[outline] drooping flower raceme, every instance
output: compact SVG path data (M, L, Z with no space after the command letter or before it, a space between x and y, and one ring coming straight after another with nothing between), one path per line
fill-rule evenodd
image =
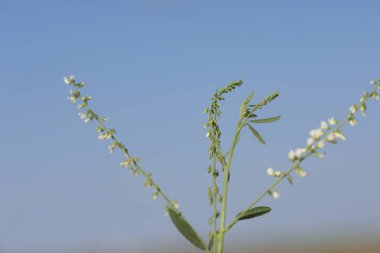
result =
M289 182L293 183L290 173L294 170L299 177L304 177L308 175L300 166L301 163L304 159L313 154L322 159L325 155L322 151L326 144L326 143L335 144L340 140L344 141L346 138L342 131L342 127L348 122L352 126L356 126L358 123L357 119L355 115L360 111L361 115L364 117L367 109L367 101L370 99L375 100L379 100L380 80L379 78L378 80L369 82L376 87L370 92L365 92L360 99L358 104L355 104L349 107L349 112L347 117L341 122L331 117L326 121L322 121L319 128L313 129L310 132L310 136L307 140L305 148L298 148L289 152L288 155L289 160L294 164L287 172L275 171L271 168L267 168L267 175L274 177L279 177L283 178L287 177ZM278 198L279 194L278 190L276 190L276 194L273 193L274 189L274 186L268 190L268 194L273 197ZM279 182L279 178L278 180L275 182Z

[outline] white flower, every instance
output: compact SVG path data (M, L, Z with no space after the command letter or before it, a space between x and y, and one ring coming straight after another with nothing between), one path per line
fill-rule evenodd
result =
M209 138L211 134L211 132L209 130L206 134L206 138Z
M305 177L309 174L305 171L303 171L300 167L296 169L296 174L300 177Z
M351 118L350 116L349 123L351 126L354 126L358 124L356 119L353 115Z
M278 191L279 190L274 189L270 191L268 191L268 193L269 195L276 199L280 197L280 195Z
M365 103L363 103L360 105L360 109L362 116L365 116L365 113L367 108Z
M318 140L323 134L323 132L319 127L318 129L314 129L310 131L310 135L314 140Z
M84 103L77 105L77 109L82 109L87 105Z
M131 161L129 160L125 160L121 162L120 161L120 166L124 167L128 167L130 165Z
M357 111L357 107L355 104L353 107L352 105L349 109L349 111L353 114L355 114Z
M173 206L177 209L179 209L179 205L177 201L175 200L172 201Z
M329 134L328 135L326 138L327 141L332 142L335 140L334 134L331 133Z
M67 77L63 77L64 82L69 85L70 84L71 84L68 78Z
M276 177L280 177L284 174L280 171L275 171L274 176Z
M342 132L338 131L335 131L334 134L335 137L340 139L344 141L345 139L346 141L346 139Z
M335 125L338 124L338 121L336 120L332 117L328 119L328 123L331 125Z
M65 77L63 78L65 83L69 85L75 83L75 79L74 75L70 75L70 77L69 78Z
M291 150L288 155L288 158L292 161L294 161L296 156L295 157L295 152L292 150Z
M117 144L118 143L114 142L108 146L108 149L110 153L111 155L115 149L117 145Z
M98 138L100 140L104 140L109 139L113 136L112 135L110 132L106 132L104 133L99 135Z
M318 158L323 159L325 156L325 154L316 152L314 153Z
M311 147L314 141L314 139L312 138L308 138L307 141L307 147Z
M86 119L87 115L83 113L78 113L78 114L82 120Z
M106 134L102 134L98 136L98 139L101 140L105 140L106 138Z
M271 168L268 168L267 170L267 174L274 177L280 177L284 174L280 171L275 171Z
M324 130L328 130L329 128L328 124L324 121L322 121L321 124L321 128Z
M159 193L157 190L156 192L154 192L153 196L153 200L157 200Z
M76 99L74 96L70 96L66 98L72 103L75 104L77 100Z
M372 99L379 100L379 94L376 92L372 92L370 96Z
M301 158L303 154L306 150L302 148L297 148L295 152L295 155L297 159L300 159Z
M321 149L325 146L325 144L324 140L320 140L317 144L317 146L320 150Z

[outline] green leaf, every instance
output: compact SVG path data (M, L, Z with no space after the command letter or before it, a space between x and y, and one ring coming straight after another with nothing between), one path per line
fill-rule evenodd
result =
M198 248L203 249L201 250L206 250L206 245L189 223L185 220L181 214L174 210L170 207L169 206L167 210L168 212L170 217L173 223L181 234L191 243Z
M266 144L265 140L264 140L257 130L255 129L250 125L248 125L249 128L253 135L255 135L255 136L262 144Z
M208 248L210 252L213 248L214 246L214 238L212 237L209 241Z
M249 122L256 123L271 123L277 121L282 117L280 116L276 116L278 117L266 118L262 119L252 120Z
M238 220L242 220L249 219L257 217L264 215L268 213L272 210L270 207L260 206L261 207L257 207L250 209L243 214ZM237 216L241 215L244 212L240 212Z

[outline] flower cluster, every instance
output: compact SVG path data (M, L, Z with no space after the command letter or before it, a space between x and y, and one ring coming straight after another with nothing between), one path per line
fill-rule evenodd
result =
M359 111L364 117L367 109L367 101L371 99L374 100L379 100L380 78L375 81L371 81L370 83L375 86L372 92L365 92L361 98L358 104L355 104L350 107L348 115L344 121L340 122L332 117L326 121L322 121L319 128L312 129L309 134L310 135L306 142L306 146L302 148L298 148L289 152L288 155L289 160L293 163L293 166L286 172L278 170L274 171L271 167L267 169L267 175L278 178L278 182L283 178L287 177L290 184L293 183L290 173L294 170L299 177L304 177L309 174L301 168L300 165L303 160L312 154L316 155L318 158L322 158L326 155L321 152L327 143L334 144L338 143L338 140L347 140L341 129L347 121L352 126L358 125L356 115ZM268 192L269 195L275 198L279 198L279 192L273 186Z

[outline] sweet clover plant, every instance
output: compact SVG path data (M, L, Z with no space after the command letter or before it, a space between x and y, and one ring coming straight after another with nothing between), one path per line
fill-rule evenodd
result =
M236 223L261 216L271 211L270 207L257 205L263 198L268 195L274 198L279 198L280 194L276 187L281 181L286 180L293 185L293 174L299 177L307 177L307 172L300 167L304 160L313 155L319 158L324 158L323 148L328 144L335 144L346 139L342 127L347 124L353 126L357 125L357 114L365 115L367 108L367 101L372 100L379 100L380 78L370 82L373 87L371 91L364 93L357 104L351 106L346 117L340 121L333 118L321 122L320 127L311 130L305 146L290 151L288 157L292 164L289 169L284 171L267 168L267 174L274 178L274 182L267 188L243 210L237 214L232 221L227 222L226 217L228 201L228 191L231 168L235 150L243 131L250 131L259 143L266 144L265 140L256 129L256 125L272 123L280 120L280 115L268 118L260 118L259 113L265 106L273 101L279 96L278 92L273 93L261 101L252 102L254 96L253 92L242 102L234 136L230 148L224 152L221 147L221 131L217 122L221 115L220 104L228 93L243 85L242 81L233 82L215 92L211 98L211 105L203 111L208 117L205 127L207 131L206 136L210 141L209 154L210 164L207 171L211 176L211 185L208 189L208 198L212 211L212 215L209 220L210 231L207 243L196 231L185 218L184 214L180 211L178 202L167 195L153 178L152 174L143 169L140 163L140 158L131 155L126 146L120 142L113 128L108 128L105 123L107 118L99 115L92 110L89 103L92 97L83 95L81 91L85 84L77 81L72 74L69 78L64 77L64 82L72 87L68 100L76 105L81 119L86 123L91 121L95 121L99 140L111 142L108 147L110 154L119 149L125 156L125 160L120 162L120 166L128 168L135 176L141 175L145 178L144 186L153 190L153 200L162 197L166 203L165 210L180 233L193 245L203 251L210 253L223 253L225 235L231 230ZM217 180L220 175L222 183Z

